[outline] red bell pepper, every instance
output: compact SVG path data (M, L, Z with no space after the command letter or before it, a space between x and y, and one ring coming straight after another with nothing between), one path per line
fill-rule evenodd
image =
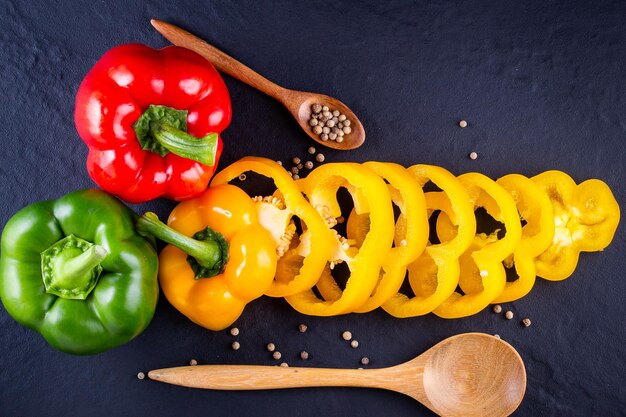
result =
M158 50L140 44L128 44L111 49L100 59L83 80L77 94L75 109L75 123L80 136L89 148L87 167L90 176L101 188L131 203L139 203L162 196L177 200L184 200L198 195L205 190L216 168L223 146L219 134L231 121L231 105L228 91L220 75L210 63L192 51L174 46Z

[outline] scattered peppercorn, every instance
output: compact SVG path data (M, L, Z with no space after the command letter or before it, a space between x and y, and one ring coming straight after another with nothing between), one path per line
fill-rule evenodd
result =
M309 147L308 149L308 153L312 155L316 153L316 151L315 147Z
M301 161L299 157L293 157L292 161L294 165L296 165L300 163Z
M297 163L297 167L299 170L303 169L303 165L304 164L300 163L298 165Z
M295 174L291 177L295 180L299 180L300 178L301 177L297 174Z
M325 158L324 154L320 153L316 155L316 161L319 162L324 162Z
M240 343L236 341L234 341L233 343L232 341L231 348L234 350L238 350L240 347Z
M312 161L306 161L304 165L305 168L309 170L311 170L313 167L314 166Z
M494 334L494 337L500 339L500 335L498 334Z
M234 327L230 329L230 333L232 336L236 336L239 335L239 329L236 327Z
M471 152L469 155L470 159L475 160L478 158L478 154L475 152Z
M468 126L468 123L464 120L460 120L462 121L458 121L460 122L458 123L461 128L464 128Z
M359 346L359 342L356 340L352 340L350 344L352 348L357 348Z
M342 334L342 338L347 341L348 341L352 339L352 335L350 331L344 331Z
M532 323L530 319L529 318L525 318L522 321L522 325L523 323L524 327L529 327L531 324Z
M294 174L298 174L299 173L299 169L295 166L293 167L292 167L290 171Z
M288 363L284 362L283 362L279 365L282 367L289 367Z
M307 325L303 324L300 324L298 327L299 332L303 333L307 331L308 328Z
M369 358L365 357L363 357L362 359L361 357L360 363L363 365L368 365L370 361L369 362Z
M278 351L274 351L272 355L272 356L275 360L279 360L282 356L280 352Z
M266 347L266 349L270 352L274 352L275 350L275 344L273 343L268 343Z
M143 372L139 372L137 375L137 377L139 380L143 380L145 378L145 374Z
M303 360L307 360L309 357L309 356L308 352L304 351L303 350L300 354L300 358Z
M514 313L511 311L506 311L505 316L506 319L509 320L513 318L514 317Z
M345 218L343 216L339 216L337 219L337 223L340 224L341 224L345 222Z
M282 166L282 164L283 166L282 161L278 160L277 161L276 160L277 164Z
M498 314L502 312L502 307L499 305L494 305L492 309L494 313L497 313Z
M197 360L193 359L191 359L189 364L192 366L196 366L198 364Z

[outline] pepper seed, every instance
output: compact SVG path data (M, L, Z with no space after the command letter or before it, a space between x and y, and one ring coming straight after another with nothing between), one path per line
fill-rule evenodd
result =
M308 352L304 351L303 350L300 354L300 358L303 360L307 360L309 357L309 356Z
M230 333L232 336L236 336L239 335L239 329L236 327L234 327L230 329Z
M497 313L498 314L502 312L502 307L499 305L494 305L492 309L494 313Z
M531 324L531 320L528 318L524 318L522 321L522 323L524 326L525 327L529 327Z
M273 343L269 343L266 345L266 349L270 352L274 352L275 350L275 344Z
M514 313L511 311L506 311L505 316L505 317L507 320L511 320L514 316Z
M274 351L276 352L273 352L272 356L275 360L279 360L282 356L280 352L278 351Z
M239 350L240 346L241 346L239 342L235 341L233 343L232 341L231 348L234 350Z
M349 331L344 331L342 334L342 338L347 341L351 340L352 338L352 333Z
M300 324L298 327L299 332L302 333L306 332L308 328L307 325L303 324Z

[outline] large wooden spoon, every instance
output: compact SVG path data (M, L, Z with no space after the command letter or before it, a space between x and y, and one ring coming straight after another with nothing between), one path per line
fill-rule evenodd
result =
M466 333L447 338L416 358L402 364L386 368L362 370L232 365L204 365L162 369L150 371L148 377L154 380L188 387L224 390L250 390L324 386L350 386L388 389L410 396L441 416L490 417L508 416L518 407L525 393L526 375L522 359L513 347L498 338L483 333Z
M354 149L362 145L365 139L365 132L363 126L355 114L342 102L334 98L320 94L286 89L270 81L243 64L194 35L174 25L152 18L151 23L157 31L174 44L194 51L209 61L219 70L247 84L276 99L286 107L296 120L300 126L312 139L325 146L340 150L349 150ZM317 103L328 106L331 110L335 109L346 115L347 119L351 121L352 132L343 136L343 142L338 142L331 140L324 141L314 133L309 123L311 116L311 106Z

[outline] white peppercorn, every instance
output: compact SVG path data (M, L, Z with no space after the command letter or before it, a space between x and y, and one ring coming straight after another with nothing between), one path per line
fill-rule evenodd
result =
M337 117L341 114L339 110L334 110L332 113L333 116Z
M230 333L232 336L236 336L239 335L239 329L236 327L234 327L230 329Z
M326 122L326 126L330 128L334 127L336 122L331 119Z
M493 308L493 312L498 314L502 312L502 307L499 305L494 305Z
M320 153L316 155L316 161L319 162L324 162L325 158L324 154Z
M329 107L327 106L323 106L322 109L323 112L327 112L329 111Z
M514 313L511 311L507 311L505 314L505 318L508 320L512 319L514 317Z
M334 140L337 139L337 134L335 133L329 133L329 138L330 140Z
M334 140L338 143L342 143L344 141L344 137L340 136L339 136Z
M319 104L313 104L312 107L313 112L316 113L316 114L321 112L322 110L322 106Z
M282 356L280 352L278 351L274 351L272 355L272 356L275 360L279 360Z
M352 340L350 344L352 348L357 348L359 346L359 342L356 340Z
M308 328L307 325L303 324L300 324L298 327L299 332L303 333L307 331Z
M318 135L322 133L323 129L323 127L319 125L317 125L313 128L313 132Z
M307 360L309 357L309 356L308 352L304 351L303 350L300 354L300 358L303 360Z
M313 118L309 120L309 125L312 126L316 126L318 123L318 119Z
M528 318L524 318L522 321L522 323L524 326L525 327L529 327L531 324L531 320Z
M344 126L343 129L342 129L345 134L350 134L352 130L351 129L349 126Z
M275 344L273 343L269 343L266 345L266 349L270 352L274 352L275 350Z
M352 335L350 331L344 331L342 334L342 338L347 341L348 341L352 339Z
M370 361L369 362L369 358L365 357L363 357L360 362L363 365L368 365Z
M239 342L235 341L231 344L231 348L234 350L238 350L240 347L241 346Z
M320 136L321 140L323 141L327 141L329 139L328 134L324 133L323 132Z
M345 114L341 114L338 116L338 120L341 122L342 122L346 120L346 116Z
M190 366L196 366L198 363L196 359L191 359L190 362Z
M145 374L143 372L139 372L137 375L137 377L139 380L143 380L145 378Z
M306 161L304 165L305 168L311 170L313 167L314 166L312 161Z
M344 126L349 126L351 125L351 121L347 119L343 121Z
M308 148L308 153L312 155L316 153L316 151L315 147L312 147L312 146Z
M326 134L330 133L330 127L325 127L327 126L323 127L322 131L324 131L322 132Z

